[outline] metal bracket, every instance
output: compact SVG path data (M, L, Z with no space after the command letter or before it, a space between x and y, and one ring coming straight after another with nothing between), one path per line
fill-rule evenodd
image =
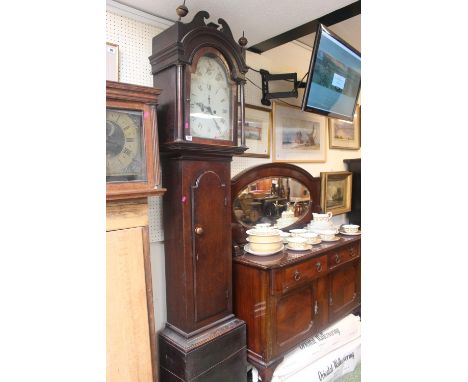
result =
M267 70L260 69L260 73L262 78L262 96L261 103L266 106L272 105L270 99L283 98L298 97L298 90L299 84L297 80L297 73L270 74ZM277 80L289 81L293 83L293 90L286 92L281 92L269 93L269 82L272 81L279 81Z

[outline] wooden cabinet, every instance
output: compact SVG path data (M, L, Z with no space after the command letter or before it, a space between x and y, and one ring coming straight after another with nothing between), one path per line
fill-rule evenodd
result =
M282 361L285 354L306 339L358 308L360 304L360 237L342 237L337 243L323 243L304 253L289 251L270 256L262 257L245 254L234 258L233 269L234 299L234 314L247 323L247 337L248 359L258 370L263 382L270 381L275 368Z

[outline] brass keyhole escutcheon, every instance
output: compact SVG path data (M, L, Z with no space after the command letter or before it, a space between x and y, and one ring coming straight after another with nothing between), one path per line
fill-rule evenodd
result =
M297 271L295 271L293 276L295 281L299 281L301 277L301 273L300 272L296 270Z
M336 253L335 257L335 261L337 264L341 262L341 258L338 253L337 255Z
M195 233L200 236L203 235L204 231L204 230L201 226L197 226L195 229Z

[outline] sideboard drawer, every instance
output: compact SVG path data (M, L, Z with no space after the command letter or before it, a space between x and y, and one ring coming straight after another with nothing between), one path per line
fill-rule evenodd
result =
M290 289L304 284L327 273L327 256L325 255L320 257L310 259L306 261L275 272L273 283L274 283L273 290L277 292L284 292Z
M352 245L332 251L328 255L328 266L330 270L344 263L354 260L360 256L360 247L358 243Z

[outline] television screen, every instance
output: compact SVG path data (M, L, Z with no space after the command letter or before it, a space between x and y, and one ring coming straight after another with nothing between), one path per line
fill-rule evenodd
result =
M320 23L316 35L315 42L310 64L307 83L302 104L302 110L316 113L336 118L352 121L360 89L361 77L361 58L360 53L350 45Z

